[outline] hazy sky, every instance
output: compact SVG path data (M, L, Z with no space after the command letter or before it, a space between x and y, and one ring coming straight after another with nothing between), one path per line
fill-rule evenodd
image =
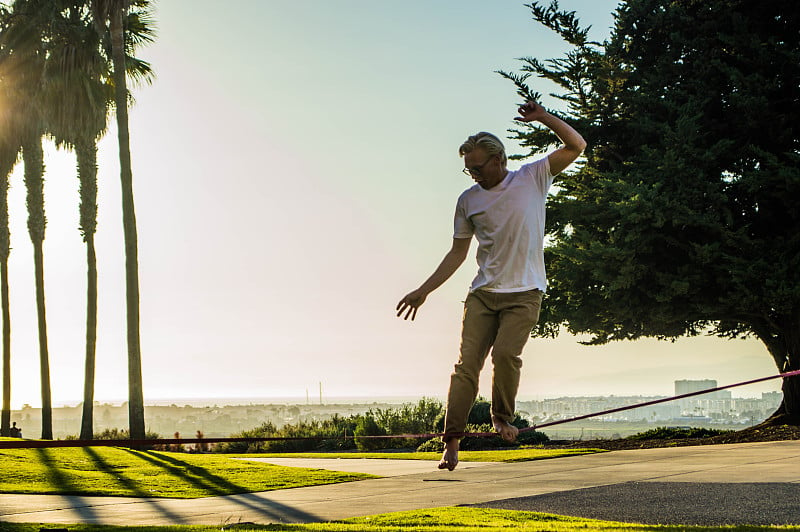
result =
M164 0L156 3L157 41L139 53L158 72L154 85L137 88L130 119L139 236L143 367L145 400L169 398L317 396L320 381L325 396L443 396L457 355L463 299L476 269L473 243L469 259L454 277L430 296L413 323L395 318L395 303L431 273L451 244L454 201L472 182L462 174L456 147L469 135L484 129L501 135L512 126L518 100L514 86L493 71L517 69L522 56L557 57L565 48L556 35L534 23L522 1L487 1L257 0ZM642 341L587 348L565 334L555 340L533 339L526 345L520 398L566 395L671 394L675 379L713 378L724 384L776 373L775 366L760 342L700 338L668 343ZM77 403L82 397L85 323L85 249L78 232L78 197L73 154L46 147L47 234L45 244L47 313L54 403ZM116 133L113 127L101 144L98 243L100 297L96 399L120 401L127 397L123 253ZM22 166L18 165L11 184L12 250L10 265L12 317L13 406L41 406L32 253L27 233ZM577 10L595 40L605 39L611 25L615 0L562 0L562 7ZM774 381L732 392L736 397L779 388ZM480 393L490 394L487 364ZM552 87L536 81L534 87L546 94ZM519 152L510 140L508 152Z

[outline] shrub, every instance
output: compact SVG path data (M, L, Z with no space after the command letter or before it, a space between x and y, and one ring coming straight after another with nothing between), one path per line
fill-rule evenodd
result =
M125 440L129 439L129 430L116 428L110 429L106 428L101 432L95 432L93 435L93 439L98 440ZM152 431L146 431L145 439L160 439L161 435ZM77 435L68 435L63 438L66 440L77 440L79 439Z
M334 416L330 420L305 422L284 426L280 430L270 423L266 423L259 427L232 435L232 437L255 438L263 437L288 438L299 438L279 441L230 443L218 445L214 450L229 453L265 452L321 451L344 450L357 448L363 451L383 449L418 448L422 445L436 446L437 444L425 442L424 438L366 438L362 436L374 436L408 434L423 434L443 431L444 415L442 402L434 399L424 398L414 404L408 403L396 408L370 410L365 414L346 417ZM470 412L468 432L492 432L490 403L482 398L477 398ZM462 443L462 448L490 448L515 446L498 438L466 438ZM536 432L529 432L520 436L517 444L532 444L548 440L546 435ZM527 420L517 415L512 424L520 429L530 426Z
M473 404L470 410L467 423L474 425L492 425L491 412L491 403L480 395ZM515 414L515 419L510 423L518 428L526 428L529 426L529 422L518 414Z
M482 450L500 448L518 447L519 443L510 443L504 440L499 436L494 436L490 437L482 436L475 437L467 436L462 439L460 445L460 450ZM490 424L483 424L479 425L467 425L466 432L494 432L494 427Z
M545 433L534 430L532 431L528 431L520 434L517 441L522 445L537 445L545 443L551 439Z
M280 452L325 451L344 450L355 449L354 440L345 438L346 434L353 435L357 423L354 417L343 418L335 415L331 419L319 421L302 422L277 429L272 423L265 423L253 429L234 434L231 438L288 438L283 440L256 442L234 442L217 445L214 450L218 452L229 453Z
M416 452L443 452L444 448L444 444L440 437L436 437L427 440L422 443L416 448Z
M396 435L403 434L424 434L436 431L437 420L443 415L443 407L441 402L435 399L423 398L415 404L407 403L397 408L371 410L366 414L373 417L378 425L388 434ZM379 440L383 443L380 448L415 448L425 440L421 438L394 438Z
M492 424L491 415L491 403L484 398L479 396L474 402L470 410L467 422L468 424L477 425Z
M370 438L362 438L362 436L374 436L387 435L386 430L377 423L371 412L365 415L360 417L354 432L356 446L361 451L369 451L386 448L387 444L391 443L388 439Z
M218 444L215 448L216 452L229 453L239 453L262 452L266 452L265 444L269 442L230 442ZM234 438L251 438L274 437L277 431L274 424L267 422L255 428L231 435Z
M626 437L626 439L635 440L666 440L690 438L690 439L707 437L734 432L730 430L723 430L694 427L659 427Z

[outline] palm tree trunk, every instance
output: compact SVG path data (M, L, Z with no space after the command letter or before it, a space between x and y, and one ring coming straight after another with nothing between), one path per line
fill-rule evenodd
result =
M13 157L5 157L11 153L2 152L4 156L0 168L0 305L2 309L2 350L3 382L2 412L0 416L0 436L10 436L11 400L11 373L10 314L8 280L8 260L10 252L10 239L8 217L8 177L12 170L17 158L17 151L13 150Z
M0 299L2 300L3 336L2 340L3 348L3 393L2 416L0 435L7 436L11 435L10 428L11 408L10 404L11 392L10 337L10 313L8 279L8 257L7 255L0 260Z
M80 229L87 247L87 281L85 370L84 393L80 439L92 439L94 434L93 417L97 324L97 266L94 235L96 230L97 212L97 149L94 139L80 139L75 146L80 184Z
M41 135L35 135L23 144L24 177L27 193L28 215L28 229L34 249L34 255L36 294L39 340L42 403L42 439L52 439L52 417L51 392L44 289L44 273L43 244L46 221L44 213L43 178L44 171L42 141Z
M43 242L38 240L34 245L34 253L36 284L36 294L40 359L42 410L42 439L53 439L52 424L52 408L51 389L47 335L44 288L44 275Z
M112 52L114 68L115 101L120 160L123 221L126 261L126 299L129 384L129 429L131 439L144 439L145 433L140 337L138 259L138 244L134 203L127 106L127 92L123 19L125 11L120 5L111 15L110 31L112 39Z
M86 341L85 376L82 418L80 439L92 439L94 434L93 419L94 388L95 378L96 339L97 319L97 274L94 235L87 235L86 241L87 247L87 308Z

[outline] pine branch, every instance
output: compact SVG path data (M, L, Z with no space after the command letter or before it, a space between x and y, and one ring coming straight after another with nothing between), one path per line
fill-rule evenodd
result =
M530 9L534 19L550 29L557 33L569 43L575 46L582 47L590 44L587 39L588 32L591 27L581 28L578 20L575 15L575 11L560 11L560 7L557 0L553 0L547 8L535 3L524 5Z

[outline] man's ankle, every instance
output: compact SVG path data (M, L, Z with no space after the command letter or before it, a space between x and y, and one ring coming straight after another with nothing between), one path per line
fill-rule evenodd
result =
M493 425L495 426L499 424L502 425L506 425L510 424L503 418L499 416L493 415L491 415L491 420Z
M516 440L519 431L518 428L503 420L498 417L492 416L492 422L495 429L501 436L505 441L512 442Z

